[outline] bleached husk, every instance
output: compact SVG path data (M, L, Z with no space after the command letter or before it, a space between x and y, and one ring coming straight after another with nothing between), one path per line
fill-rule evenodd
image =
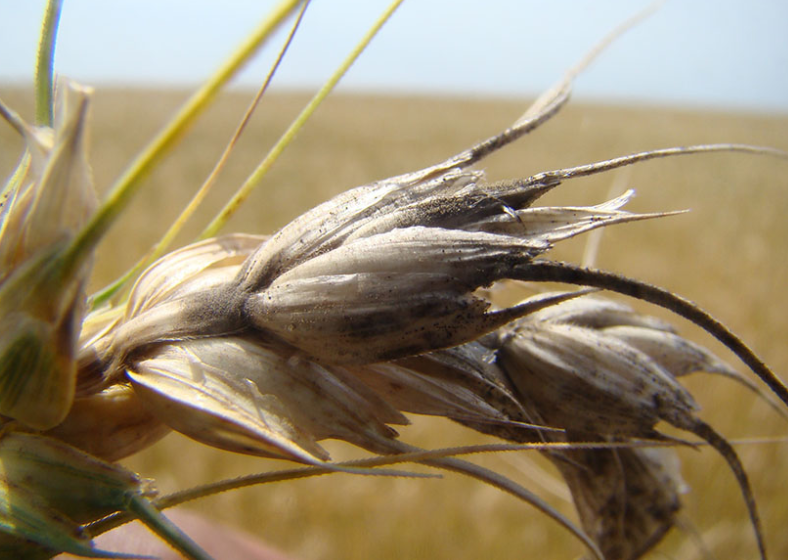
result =
M220 338L185 341L164 346L130 366L128 375L139 394L161 419L176 430L213 446L233 451L288 459L308 463L320 463L329 458L317 441L330 438L344 439L366 448L375 448L377 440L393 437L396 433L384 423L408 423L403 416L390 407L381 407L381 400L371 402L333 371L295 355L287 357L252 341L239 338Z

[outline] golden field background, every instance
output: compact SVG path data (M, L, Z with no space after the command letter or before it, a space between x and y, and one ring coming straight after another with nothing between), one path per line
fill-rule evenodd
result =
M589 205L607 199L611 188L634 187L639 194L628 209L645 212L691 208L689 214L606 229L597 265L661 285L695 301L731 327L782 377L788 380L788 304L784 295L788 274L788 161L751 155L715 154L649 162L624 171L568 182L542 201L551 204ZM336 475L259 487L216 496L190 505L223 523L239 526L303 560L375 559L577 558L583 547L557 525L511 497L475 481L450 474L441 480L389 479ZM335 96L321 109L225 230L269 234L310 207L347 188L435 163L504 128L526 108L523 102L446 99ZM651 148L713 142L741 142L788 149L788 117L669 110L646 107L571 106L543 128L483 162L490 180L512 178ZM127 269L161 234L209 173L247 104L249 95L225 94L153 175L99 252L93 288L101 287ZM688 532L676 529L651 558L703 558L691 532L695 531L719 559L753 558L756 548L741 496L723 460L710 450L680 450L684 476L692 490L684 497ZM91 152L97 188L102 192L187 96L184 92L98 91L95 96ZM217 452L174 434L125 463L145 476L155 478L163 493L218 479L283 467L283 463ZM702 417L730 439L788 435L788 422L733 382L698 374L686 382L704 409ZM266 98L220 179L218 187L180 242L187 243L207 222L263 156L307 98L282 94ZM788 558L788 442L738 445L738 450L753 481L772 558ZM572 508L548 466L533 455L519 453L478 458L482 463L517 479L571 515ZM413 416L413 425L401 430L401 438L421 446L442 447L489 440L440 420ZM0 169L5 174L15 162L20 144L7 126L0 129ZM3 100L29 119L32 111L27 91L3 91ZM674 320L682 332L733 360L723 347L679 318ZM579 262L584 247L582 239L560 245L551 256ZM335 459L358 455L346 445L329 443Z

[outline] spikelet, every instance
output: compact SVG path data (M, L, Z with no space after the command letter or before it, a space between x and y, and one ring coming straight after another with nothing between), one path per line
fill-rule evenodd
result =
M145 405L123 376L125 372L119 364L124 351L118 349L127 338L154 328L153 315L164 328L172 328L172 323L161 309L191 290L204 290L232 278L245 258L265 238L258 236L236 234L197 243L173 252L155 262L139 278L125 306L95 310L86 317L79 340L78 369L76 398L68 415L59 425L46 433L105 460L119 460L147 447L168 433L169 427ZM152 308L156 308L155 314L145 314Z
M419 414L434 415L471 421L508 423L511 416L517 417L523 410L508 389L500 383L490 360L494 360L494 353L476 341L460 346L390 362L352 368L351 372L400 410Z
M130 385L118 382L90 395L76 398L68 415L58 426L43 433L58 440L69 444L96 457L109 461L118 461L152 445L170 432L169 427L157 416L150 411Z
M532 441L533 429L550 430L548 426L532 426L526 410L521 405L509 380L496 364L498 335L494 333L477 341L389 362L351 368L352 372L400 410L421 414L444 416L486 433L490 433L515 441ZM557 303L578 297L586 292L579 291L571 293L552 294L533 298L517 310L526 313L534 313L542 309L552 309ZM504 435L509 431L517 432L522 430L529 431L529 436Z
M163 339L175 339L193 336L218 335L239 330L237 312L232 309L231 295L226 287L230 284L244 262L267 238L260 236L233 234L192 244L166 255L149 267L138 279L126 305L122 321L101 339L92 342L97 355L110 354L116 362L132 350Z
M600 331L563 323L534 323L518 324L512 337L503 346L499 354L501 362L521 396L549 424L584 434L603 434L634 437L656 437L653 427L661 419L673 414L691 414L697 407L691 396L671 375L656 364L645 354Z
M731 371L718 358L677 336L657 320L640 318L619 306L571 300L556 307L567 306L564 312L548 309L517 321L500 332L499 361L526 409L550 425L565 429L570 440L608 438L661 438L654 426L661 420L702 437L723 456L737 480L746 503L756 537L761 558L766 558L765 546L758 512L748 478L732 445L696 416L697 406L688 391L678 383L676 376L710 367L714 370ZM676 375L665 367L677 366ZM625 327L623 337L619 337L621 326ZM641 333L652 330L648 338Z
M413 183L398 178L351 190L290 223L252 255L239 276L238 293L250 293L244 303L247 320L264 333L272 333L319 360L335 363L366 363L395 359L470 341L531 310L524 307L490 311L490 303L472 292L496 281L515 276L518 269L559 241L597 227L655 216L633 214L619 210L632 193L597 207L526 207L548 189L540 179L486 185L480 172L447 172L434 180ZM318 224L306 225L317 214L328 217ZM355 213L348 212L349 201L355 202Z
M73 236L96 209L97 203L87 158L87 127L89 99L93 90L70 81L62 81L58 86L53 128L30 126L13 113L8 115L13 121L13 125L22 135L25 142L26 152L13 179L4 188L7 197L0 213L0 279L6 278L8 274L37 253L65 237Z
M385 422L408 423L400 413L376 399L372 402L345 380L340 372L331 370L297 356L282 356L260 344L240 338L227 337L185 341L163 345L129 367L128 375L139 395L165 423L188 436L213 446L233 451L315 464L328 460L328 455L316 441L328 438L344 439L367 449L381 448L377 442L397 435Z
M8 197L0 215L0 373L0 413L37 429L51 428L63 420L71 406L74 395L76 374L75 347L84 311L84 285L90 269L89 258L72 259L65 256L68 244L95 209L96 203L86 159L86 125L89 90L70 83L61 86L54 129L35 129L17 120L16 128L22 132L27 144L27 156L22 159L20 170L6 187Z
M545 454L556 466L567 484L585 531L598 545L607 560L633 560L640 558L656 545L675 524L681 506L680 495L685 487L675 467L678 460L671 449L633 448L631 449L558 451Z
M23 433L9 433L0 440L0 539L0 553L9 558L49 558L53 551L64 551L81 556L100 557L124 557L94 549L91 544L89 535L79 525L119 510L127 510L132 500L149 498L154 492L149 482L120 467L93 458L53 439Z

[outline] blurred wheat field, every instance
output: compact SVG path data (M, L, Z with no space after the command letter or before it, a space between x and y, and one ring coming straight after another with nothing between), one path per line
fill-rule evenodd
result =
M617 173L570 181L548 195L543 202L577 205L602 202L612 189L635 188L639 194L628 209L641 212L692 209L689 214L606 229L596 266L659 284L695 301L739 334L784 379L788 378L788 305L784 293L788 269L788 162L751 155L716 154L650 162ZM231 492L188 505L224 523L240 526L296 557L307 560L366 559L575 558L583 548L563 530L530 507L480 483L449 474L442 480L390 479L334 475ZM347 188L433 164L504 128L526 108L526 102L415 98L331 97L277 163L263 184L225 230L269 234L312 206ZM645 149L710 142L738 142L788 149L788 116L729 114L636 107L572 105L542 129L483 162L490 180L524 177L540 171L598 160ZM249 95L225 94L154 174L99 252L93 287L98 289L127 269L163 232L210 171L245 108ZM682 472L691 490L684 496L686 523L720 559L752 557L756 549L740 493L723 460L709 450L681 450ZM92 158L97 189L104 190L186 96L183 92L115 91L98 89L93 107ZM287 464L215 451L173 434L145 452L124 462L134 470L154 479L163 493L223 478L283 467ZM702 417L730 439L779 436L788 434L788 422L737 385L727 380L697 374L686 381L703 408ZM188 228L179 243L187 243L208 221L262 157L307 100L304 96L280 94L266 98L200 216ZM785 485L788 443L742 444L736 447L753 481L772 558L788 558L788 494ZM480 457L478 461L517 479L571 515L573 509L547 464L534 455L519 453ZM413 425L400 430L403 440L426 447L444 447L490 440L445 421L413 416ZM702 558L702 554L687 531L676 530L652 558ZM10 171L21 145L7 127L0 130L0 170ZM684 333L736 363L718 344L680 319L671 319ZM550 256L578 262L582 256L585 238L559 246ZM32 114L28 91L4 92L4 100L26 117ZM346 445L328 444L335 460L358 455ZM665 312L634 305L665 318ZM513 285L512 297L525 293Z

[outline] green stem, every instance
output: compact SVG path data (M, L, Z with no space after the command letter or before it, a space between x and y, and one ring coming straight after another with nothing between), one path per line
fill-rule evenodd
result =
M126 207L146 176L151 172L154 167L177 142L187 129L208 106L219 91L235 74L292 11L297 7L301 0L283 0L236 51L232 56L186 103L170 123L151 142L113 185L107 198L70 247L68 258L76 263L89 254L114 221Z
M273 66L258 93L248 109L217 163L206 180L182 212L152 249L122 276L93 296L92 307L98 307L111 298L154 261L163 255L166 250L181 231L186 221L190 218L205 199L227 161L236 144L251 118L263 95L267 90L273 77L290 45L302 20L310 0L306 0L302 5L291 31Z
M138 496L132 496L129 502L128 509L149 528L186 557L195 560L212 560L211 556L206 552L175 524L165 516L152 504L145 498Z
M231 199L210 223L200 235L199 240L214 236L222 228L232 215L248 197L292 140L321 103L325 100L337 84L399 6L403 0L394 0L372 27L299 115L259 165Z
M41 34L38 48L35 78L35 121L38 126L52 127L53 123L53 92L54 58L55 47L62 6L62 0L50 0L47 4L46 10L42 24Z

